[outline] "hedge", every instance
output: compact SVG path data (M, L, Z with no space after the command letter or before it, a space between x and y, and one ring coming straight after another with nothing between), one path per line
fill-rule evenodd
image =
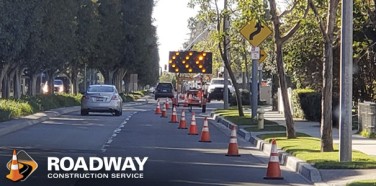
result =
M320 121L321 119L321 94L314 91L315 90L309 89L295 89L297 90L293 90L292 96L293 112L293 116L297 118L303 118L312 121Z
M51 95L39 95L31 97L32 96L24 96L19 99L0 99L0 121L5 121L23 116L32 114L38 112L52 109L62 107L76 106L80 105L80 100L82 95L60 94L53 94Z
M310 121L318 121L318 123L321 119L321 93L315 92L314 90L310 89L295 89L292 94L293 116L293 117L306 119ZM339 103L339 99L337 96L333 96L332 99L332 112L333 124L337 126L338 120L338 116L336 108L338 107Z

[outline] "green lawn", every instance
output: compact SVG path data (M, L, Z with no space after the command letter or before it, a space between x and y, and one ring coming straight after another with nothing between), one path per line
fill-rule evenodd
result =
M349 184L346 185L348 186L376 186L376 180L363 180L361 181L356 181Z
M245 116L243 117L239 117L239 114L237 109L235 108L231 108L226 110L224 109L219 109L215 111L216 114L220 114L222 116L226 119L238 125L243 127L245 130L250 131L256 132L257 131L284 131L286 130L284 126L281 126L277 123L273 121L268 120L264 120L264 129L258 129L257 123L257 119L251 119L250 114L249 112L244 112Z
M309 163L313 164L316 168L323 169L359 169L376 168L376 157L370 156L358 151L353 151L352 156L352 162L348 162L344 163L339 161L338 145L334 145L335 151L333 152L320 152L320 139L312 137L302 133L297 133L298 138L294 139L287 139L285 133L280 133L276 134L269 134L259 135L258 137L265 140L265 141L269 141L275 137L278 147L300 159L304 160Z

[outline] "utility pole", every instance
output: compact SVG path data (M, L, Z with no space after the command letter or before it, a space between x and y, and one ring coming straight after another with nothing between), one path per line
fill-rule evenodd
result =
M341 84L340 97L340 129L339 133L340 137L340 151L339 149L340 162L350 162L352 159L352 90L353 56L353 51L352 47L353 41L353 0L342 0L341 39L341 73L340 80Z
M229 95L228 88L228 71L225 65L224 66L224 76L223 74L224 80L224 86L223 95L224 105L224 109L228 109L229 108L228 99ZM227 60L230 60L229 45L229 38L228 34L225 34L225 46L224 44L225 50L225 55L227 56ZM223 32L226 33L228 32L229 24L229 17L225 12L224 19L224 28ZM224 0L224 11L228 10L227 9L227 0ZM235 83L237 82L232 82Z

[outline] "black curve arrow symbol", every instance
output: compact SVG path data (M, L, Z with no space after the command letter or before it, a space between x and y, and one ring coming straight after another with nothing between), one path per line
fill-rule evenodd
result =
M254 36L256 36L259 32L260 34L261 30L264 26L262 26L260 21L258 21L255 26L256 30L250 34L249 39L249 40L253 40Z

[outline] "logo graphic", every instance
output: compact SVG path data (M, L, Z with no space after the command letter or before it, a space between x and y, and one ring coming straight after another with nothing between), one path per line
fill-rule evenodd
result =
M23 181L24 181L37 169L38 165L26 152L22 150L17 153L16 154L16 150L13 150L13 155L11 160L7 163L7 167L10 172L7 176L5 177L14 182Z

